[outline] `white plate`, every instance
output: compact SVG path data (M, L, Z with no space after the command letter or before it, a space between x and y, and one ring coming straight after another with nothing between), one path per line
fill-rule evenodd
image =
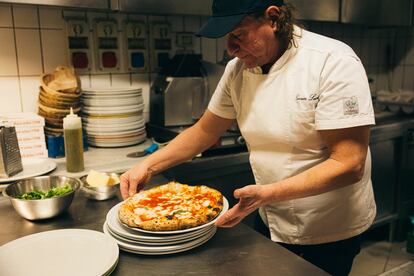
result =
M136 115L143 112L143 104L142 107L138 108L127 109L123 110L106 110L94 111L82 109L82 113L92 117L109 117L114 116L121 115L126 117L130 115Z
M153 251L139 250L128 247L126 247L117 242L121 250L132 253L136 254L147 255L164 255L177 253L190 250L199 246L200 246L205 243L213 237L216 231L214 231L203 239L201 240L196 241L187 247L183 247L172 250L164 251Z
M23 167L23 171L19 173L8 178L0 178L0 183L3 183L15 181L31 177L38 176L42 175L51 171L55 169L57 164L53 161L49 159L45 158L29 158L27 159L23 159L22 162Z
M101 136L97 136L89 135L88 138L88 142L101 143L111 143L109 144L116 143L122 143L135 142L140 143L138 142L146 140L146 133L144 133L140 135L135 135L128 137L115 137Z
M130 240L138 241L142 242L155 243L172 242L178 240L189 239L202 233L203 233L212 227L214 227L214 225L199 229L189 232L177 234L163 235L157 235L142 233L132 230L128 227L121 224L118 218L118 210L122 202L111 208L106 217L106 222L110 230L121 236Z
M91 134L97 136L103 135L101 136L110 135L119 135L124 134L128 131L132 131L136 132L141 133L145 131L145 128L142 126L133 126L131 127L124 127L116 129L106 128L102 128L86 127L84 128L88 134Z
M83 92L81 95L82 98L87 97L92 98L109 97L124 96L122 97L133 96L142 95L142 89L138 89L136 90L126 91L112 90L92 91L81 91Z
M136 91L138 92L124 92L120 93L118 92L114 94L115 93L92 93L88 92L82 93L81 100L86 99L122 99L138 97L142 97L142 92L140 91Z
M83 99L82 103L84 107L88 107L91 108L95 107L106 108L111 108L115 106L130 106L137 105L143 103L143 101L142 97L134 97L136 98L118 99L112 99L104 100L98 99L100 100L92 99L94 100Z
M138 228L130 227L126 225L121 222L120 223L129 229L139 232L150 234L179 234L189 232L203 228L207 227L215 223L219 217L223 214L228 210L229 206L227 199L223 196L223 208L219 215L213 220L205 224L195 227L182 230L166 231L151 231L145 230Z
M102 231L109 236L115 239L116 243L122 248L124 248L138 252L161 253L165 252L166 255L168 251L169 252L184 249L191 248L195 245L199 245L208 240L216 233L217 229L216 227L211 228L211 229L202 235L195 239L177 244L167 245L149 245L151 246L135 244L129 242L125 242L116 238L111 233L108 229L105 223Z
M89 106L83 105L82 108L82 112L85 113L89 113L108 112L113 112L118 113L122 111L122 112L129 113L137 111L143 110L143 103L140 103L136 104L127 105L107 106Z
M82 88L82 92L88 94L90 93L91 94L95 93L100 94L100 93L105 94L127 93L133 93L142 92L142 88L136 87L137 88L125 87L123 88L114 88L110 89L100 88Z
M110 271L117 262L119 254L119 249L117 243L111 238L100 232L96 231L81 229L63 229L59 230L47 231L26 236L10 242L0 247L0 275L26 276L27 275L35 276L54 275L64 276L83 275L103 275Z
M196 231L195 234L194 234L190 236L186 236L187 233L179 235L173 235L177 237L176 238L171 240L165 240L147 241L137 240L135 236L134 238L134 239L127 238L123 236L118 234L110 228L107 222L105 222L104 228L106 227L109 233L118 240L134 245L149 246L147 247L159 246L174 245L183 243L191 241L202 237L206 235L214 229L217 226L213 225L205 229L200 229L203 231Z
M94 112L103 111L115 111L136 110L143 108L143 103L142 101L140 102L135 104L121 105L113 105L113 104L110 106L82 106L82 111Z
M120 249L128 252L147 255L159 255L170 254L184 251L189 250L198 246L206 242L213 237L216 232L217 228L216 227L212 228L209 232L199 238L195 239L191 241L179 244L174 245L160 246L147 246L141 245L143 246L131 244L117 239L109 233L105 224L103 230L106 235L114 239L115 242L119 245Z
M119 138L117 137L127 136L131 136L135 135L136 136L140 135L145 132L145 128L135 129L128 130L122 131L119 130L114 132L108 131L96 131L89 129L91 128L86 128L86 131L89 136L104 137L109 138L114 137Z
M100 125L108 123L111 124L116 124L120 123L120 124L136 122L138 121L140 122L144 120L142 115L134 115L132 116L127 116L123 118L91 118L87 116L82 116L82 121L87 123L89 124L93 124Z
M89 131L106 132L124 131L128 130L137 129L145 129L145 125L143 121L141 122L134 123L118 124L119 125L111 124L105 124L107 125L101 124L97 124L85 123L83 124L84 128L85 129Z
M145 121L143 118L139 118L136 120L128 122L124 122L120 121L114 122L99 121L90 122L86 120L83 123L83 125L87 127L104 128L114 128L135 126L140 127L138 126L143 126L145 125Z
M116 99L114 98L120 99L120 98L124 99L136 97L142 97L142 92L140 91L135 91L133 92L107 92L101 93L95 92L97 93L91 92L84 92L80 98L81 100L86 99Z
M120 124L118 127L114 126L104 126L106 127L101 126L97 126L89 124L84 124L84 128L88 131L97 132L105 132L103 133L112 132L116 132L120 133L126 131L144 131L145 129L145 125L135 124L123 124L125 125Z
M92 146L99 147L107 148L116 147L122 147L136 145L141 143L145 141L146 140L146 136L145 136L141 138L137 138L137 140L136 141L118 142L99 142L88 140L88 144Z
M88 142L101 144L104 145L117 145L125 143L138 143L140 142L139 138L136 138L132 139L127 139L123 140L119 139L115 140L116 139L110 140L104 140L92 139L88 139Z
M108 136L108 133L104 134L105 133L100 133L98 134L87 132L88 136L88 139L93 141L110 142L119 142L134 141L137 139L143 137L141 136L146 136L146 134L145 130L140 130L142 131L135 131L131 133L116 135L116 133L110 133Z
M140 105L128 106L119 107L107 108L96 108L82 107L82 113L84 113L90 115L96 115L98 116L102 114L102 115L115 114L126 114L130 113L132 114L138 112L142 112L144 108L144 104L138 104Z
M94 119L120 119L133 117L135 116L136 117L141 116L139 117L143 118L143 108L142 110L134 111L135 112L115 113L110 112L103 114L105 113L90 114L82 111L81 113L81 117L85 118L83 117Z

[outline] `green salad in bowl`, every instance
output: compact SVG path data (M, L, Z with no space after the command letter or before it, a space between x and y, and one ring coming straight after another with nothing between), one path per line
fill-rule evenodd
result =
M44 199L49 198L56 197L69 193L73 191L73 188L68 184L65 185L60 187L55 187L50 189L46 191L36 190L31 191L18 196L16 197L20 199L33 200Z

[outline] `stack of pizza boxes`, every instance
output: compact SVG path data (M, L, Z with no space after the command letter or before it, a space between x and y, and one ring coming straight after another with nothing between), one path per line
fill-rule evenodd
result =
M15 114L6 114L0 115L0 122L15 127L19 146L20 153L22 158L47 158L48 156L45 140L44 129L45 123L44 118L34 113L17 113Z

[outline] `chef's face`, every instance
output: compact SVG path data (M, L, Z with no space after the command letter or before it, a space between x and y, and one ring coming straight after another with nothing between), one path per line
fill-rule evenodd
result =
M242 60L248 68L250 68L267 64L272 64L278 59L279 46L275 35L276 27L272 20L266 18L256 19L250 16L246 16L238 26L234 30L227 34L227 50L230 56L235 56Z

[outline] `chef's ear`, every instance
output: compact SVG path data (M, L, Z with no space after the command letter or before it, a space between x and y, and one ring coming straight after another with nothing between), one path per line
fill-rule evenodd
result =
M279 7L275 6L269 6L266 10L265 15L266 13L267 18L271 21L271 26L276 29L274 31L278 30L277 29L277 20L280 12Z

